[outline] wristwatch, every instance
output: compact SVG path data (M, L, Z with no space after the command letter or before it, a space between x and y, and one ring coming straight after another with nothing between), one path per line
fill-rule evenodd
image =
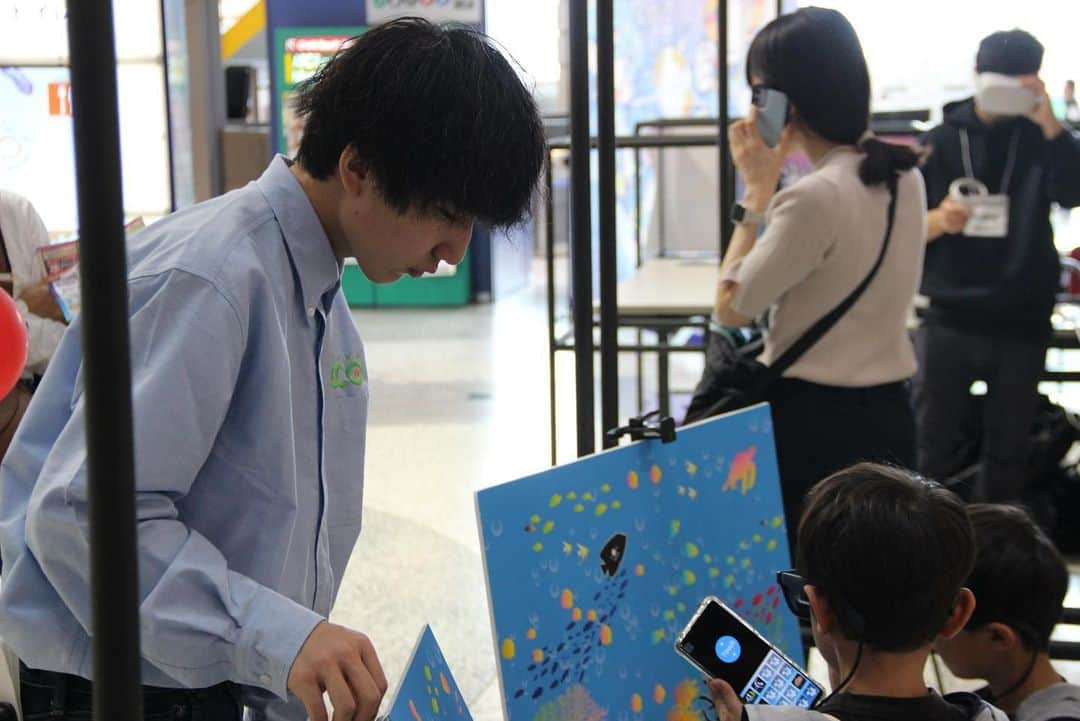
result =
M732 205L731 216L732 222L737 225L748 225L759 226L764 224L765 218L764 214L747 208L737 201Z

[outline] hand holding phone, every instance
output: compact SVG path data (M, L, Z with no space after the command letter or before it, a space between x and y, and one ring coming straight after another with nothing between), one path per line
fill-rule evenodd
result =
M717 716L718 721L741 721L745 710L745 705L731 686L722 679L715 678L708 681L708 688Z
M744 703L798 706L811 709L822 696L822 687L813 681L790 659L770 643L717 598L711 596L704 599L696 612L675 642L676 651L710 677L724 679Z

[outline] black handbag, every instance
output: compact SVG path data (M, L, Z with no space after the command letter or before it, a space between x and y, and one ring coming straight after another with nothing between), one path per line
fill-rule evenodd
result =
M757 360L763 344L748 344L736 347L727 335L710 331L706 348L706 364L702 377L695 390L683 422L685 424L742 408L764 401L771 385L790 367L824 336L856 302L876 275L886 255L894 222L897 198L896 178L887 183L890 194L885 235L879 255L867 276L851 293L832 310L813 325L770 365L766 365Z

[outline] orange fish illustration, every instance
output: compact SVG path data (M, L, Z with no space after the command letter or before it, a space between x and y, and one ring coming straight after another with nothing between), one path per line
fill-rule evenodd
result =
M752 446L741 452L737 453L730 469L727 480L722 488L722 492L737 489L741 481L741 491L744 495L756 485L756 464L753 459L756 453L756 446Z

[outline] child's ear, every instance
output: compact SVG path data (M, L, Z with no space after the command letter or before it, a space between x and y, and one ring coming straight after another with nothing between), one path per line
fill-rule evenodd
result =
M829 633L834 627L837 620L828 600L822 592L816 587L808 584L804 588L811 608L812 618L811 622L823 633Z
M961 588L945 623L939 634L940 637L948 639L953 637L965 627L975 608L976 600L973 593L967 588Z

